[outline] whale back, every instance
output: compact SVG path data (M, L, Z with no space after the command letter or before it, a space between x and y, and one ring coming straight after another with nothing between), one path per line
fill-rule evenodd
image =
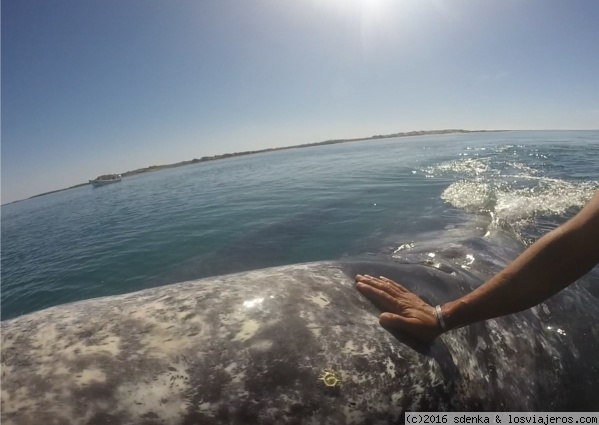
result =
M333 263L313 263L267 269L180 283L124 295L82 301L29 314L2 323L2 422L8 424L60 423L71 424L189 424L252 423L269 424L304 423L400 423L406 410L557 410L564 408L561 385L571 370L565 363L564 342L548 331L535 311L478 324L450 332L430 345L421 345L385 331L378 323L379 312L355 290L354 268L404 280L409 288L424 291L428 302L444 302L470 290L474 283L467 277L422 266L372 263L339 264Z

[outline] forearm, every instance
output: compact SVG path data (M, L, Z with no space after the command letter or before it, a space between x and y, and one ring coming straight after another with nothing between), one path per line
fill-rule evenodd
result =
M570 222L546 235L530 247L518 258L486 283L471 293L442 307L442 313L448 328L455 328L479 321L513 313L527 309L545 300L561 290L588 272L599 260L599 216L598 211L599 197L597 194L593 200L595 204Z

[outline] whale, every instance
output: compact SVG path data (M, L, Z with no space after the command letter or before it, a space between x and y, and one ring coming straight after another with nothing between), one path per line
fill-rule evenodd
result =
M20 316L1 323L1 419L3 424L178 424L402 424L407 411L585 411L598 409L599 371L599 312L596 301L583 286L573 285L542 304L524 312L479 323L448 332L427 345L384 330L378 323L379 310L355 289L355 274L384 275L400 283L434 305L458 298L481 284L481 278L461 267L406 263L398 260L367 258L289 265L188 281L126 294L79 301Z

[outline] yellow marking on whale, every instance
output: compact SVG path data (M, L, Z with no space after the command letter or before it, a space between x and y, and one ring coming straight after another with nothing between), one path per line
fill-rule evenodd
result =
M330 369L325 369L318 378L319 380L323 381L323 382L326 387L333 388L340 387L341 383L341 377L334 371Z

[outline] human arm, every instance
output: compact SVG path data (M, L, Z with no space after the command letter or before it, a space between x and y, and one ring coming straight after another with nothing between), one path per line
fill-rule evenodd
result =
M472 292L456 300L443 305L441 310L447 329L457 328L476 322L525 310L545 300L561 290L591 270L593 266L599 262L599 190L584 208L568 222L539 239L514 261L487 282ZM358 290L368 298L383 308L384 312L380 317L380 322L384 327L402 331L418 339L425 340L432 340L442 333L434 308L400 285L388 279L357 275Z

